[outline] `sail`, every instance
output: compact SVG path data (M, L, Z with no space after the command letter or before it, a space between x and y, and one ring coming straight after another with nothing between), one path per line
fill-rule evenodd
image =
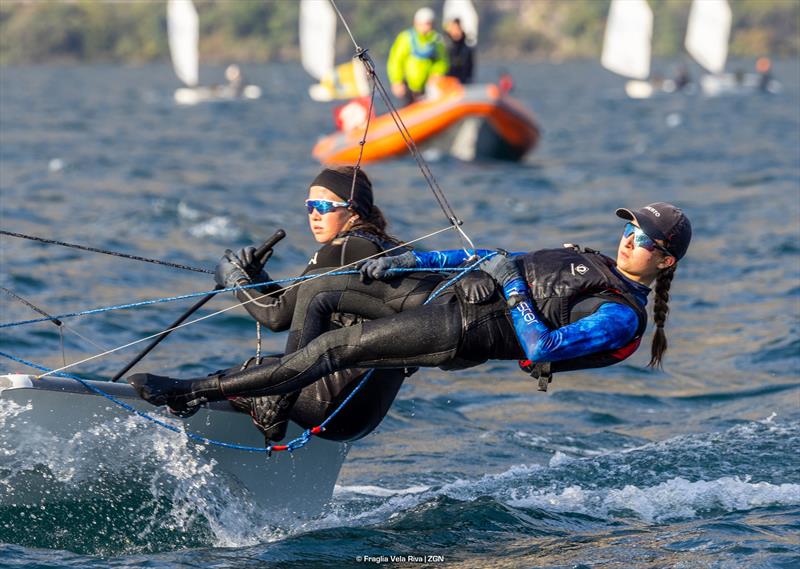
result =
M731 23L731 11L727 0L694 0L690 12L685 45L688 52L699 64L712 73L721 73L724 69L727 56L729 38Z
M192 0L169 0L167 7L168 33L169 44L174 70L179 79L192 88L198 84L198 43L199 39L198 22L198 15Z
M478 38L478 32L479 16L471 0L445 0L443 8L443 14L442 21L445 23L456 18L460 20L461 26L464 31L466 38L466 43L471 46L476 45Z
M299 33L302 65L309 74L318 80L330 75L334 71L335 53L336 15L328 0L301 0L300 6Z
M606 27L601 62L606 69L624 76L639 79L646 79L649 75L650 69L653 14L646 0L612 0Z

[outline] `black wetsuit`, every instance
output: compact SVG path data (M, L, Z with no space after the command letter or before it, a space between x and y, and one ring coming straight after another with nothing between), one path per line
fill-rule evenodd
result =
M435 298L429 305L409 308L391 317L365 321L320 335L303 348L282 357L265 360L263 365L223 377L220 382L225 396L246 393L273 394L290 392L316 381L321 376L356 366L377 368L440 367L444 369L462 369L480 364L490 359L523 359L525 355L516 337L505 300L492 279L483 272L475 272L460 281L456 286ZM373 283L364 288L397 288L410 281L416 284L442 281L440 276L423 278L424 273L412 273L402 278ZM330 277L309 283L310 288L325 285L329 290L348 295L358 278ZM325 295L314 295L306 311L320 319L331 307Z
M442 277L428 273L419 277L411 277L399 287L377 282L369 287L360 282L357 275L338 277L323 277L307 281L282 293L277 285L269 289L272 295L255 301L247 301L261 295L243 290L237 292L238 298L254 318L273 331L289 330L286 348L287 354L300 349L322 333L369 319L393 315L409 306L422 304ZM370 380L331 422L320 436L335 440L352 440L365 436L382 421L410 370L402 369L386 369L375 372ZM293 405L289 418L304 428L316 427L331 414L358 384L366 369L349 369L329 374L303 388ZM353 231L339 236L314 253L303 275L321 273L371 256L384 250L386 245L370 234ZM348 282L348 286L335 288L339 278Z
M156 405L166 404L177 411L186 410L204 402L239 396L279 396L315 383L334 372L356 368L404 368L421 366L460 369L478 365L490 359L519 360L523 369L538 379L541 390L554 372L609 366L620 362L637 350L647 319L645 305L649 288L616 272L613 260L598 253L574 247L543 250L512 257L520 275L502 288L484 271L470 272L441 295L444 277L437 273L414 272L365 286L353 275L331 276L305 283L298 294L296 316L293 326L300 348L281 357L266 358L262 364L244 370L187 380L138 373L128 379L142 397ZM351 310L368 318L385 312L391 315L324 332L323 328L337 310L344 314ZM419 267L441 268L452 264L433 262L468 256L466 251L412 253ZM565 351L549 345L554 342L567 345ZM418 263L430 257L428 265ZM526 325L515 330L518 322Z
M431 304L410 309L391 317L361 322L349 327L322 334L300 350L268 361L260 366L219 378L219 388L225 396L247 393L277 394L295 390L326 374L355 366L381 368L420 366L458 369L475 366L490 359L525 359L525 353L516 333L505 297L496 283L485 273L477 271L467 275L445 294L434 298ZM532 298L538 312L559 330L580 329L606 306L626 305L638 324L634 337L628 338L621 350L612 338L591 347L589 353L553 362L554 372L612 365L631 355L637 349L647 316L644 307L647 287L623 278L613 270L613 261L597 253L568 248L541 251L520 256L517 262L533 285ZM332 307L313 299L306 310L320 320ZM326 285L331 289L348 289L348 281L329 282L342 277L331 277ZM400 286L408 277L385 281L388 286ZM616 319L619 315L599 318Z

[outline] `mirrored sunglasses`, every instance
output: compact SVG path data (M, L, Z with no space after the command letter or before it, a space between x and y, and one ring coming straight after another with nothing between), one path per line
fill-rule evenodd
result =
M322 199L314 200L306 199L305 203L308 213L311 214L316 209L321 214L326 214L340 207L348 207L350 202L340 202Z
M639 227L630 222L628 222L625 227L623 237L626 238L633 234L634 236L634 245L637 247L641 247L650 252L652 252L657 249L668 255L673 255L666 249L657 243L652 239Z

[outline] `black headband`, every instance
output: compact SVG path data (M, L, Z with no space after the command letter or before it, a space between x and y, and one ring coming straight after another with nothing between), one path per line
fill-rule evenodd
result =
M319 173L310 185L313 186L321 186L333 192L344 201L350 201L353 209L363 218L367 218L373 206L373 197L371 185L356 176L355 183L353 187L353 175L326 168Z

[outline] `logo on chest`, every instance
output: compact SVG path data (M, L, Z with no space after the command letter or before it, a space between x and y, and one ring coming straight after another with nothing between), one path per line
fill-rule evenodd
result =
M589 270L589 268L582 264L574 265L576 264L572 263L570 264L571 268L571 272L572 276L577 274L582 275L586 274Z

